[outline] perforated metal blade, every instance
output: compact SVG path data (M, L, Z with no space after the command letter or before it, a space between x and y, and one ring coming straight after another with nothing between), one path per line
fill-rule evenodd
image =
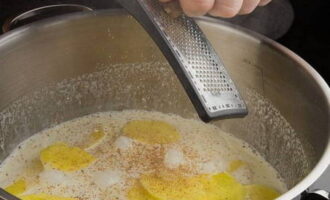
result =
M174 18L168 15L164 10L161 4L158 0L117 0L121 5L129 11L145 29L153 39L165 56L181 82L200 117L203 121L207 122L213 119L237 117L243 116L247 114L247 109L245 104L219 57L193 19L182 14Z

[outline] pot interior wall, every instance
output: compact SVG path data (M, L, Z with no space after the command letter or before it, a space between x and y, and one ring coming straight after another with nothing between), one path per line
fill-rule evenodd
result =
M0 161L4 159L20 142L41 130L73 118L92 113L112 110L135 109L154 110L166 113L173 113L189 118L198 118L182 87L164 58L145 32L133 19L121 11L107 12L63 17L53 21L47 21L12 32L0 40ZM216 50L221 54L228 69L247 102L249 109L249 116L243 119L233 119L214 122L219 127L246 141L259 151L280 173L290 188L307 175L321 157L328 143L328 105L321 90L313 79L292 59L258 39L225 25L201 21L200 24L208 36Z

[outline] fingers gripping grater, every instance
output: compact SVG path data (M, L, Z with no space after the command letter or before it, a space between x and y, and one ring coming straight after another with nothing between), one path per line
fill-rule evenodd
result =
M237 117L241 117L247 115L247 109L244 102L220 59L198 26L193 19L182 14L175 18L171 17L164 10L161 3L157 0L118 0L118 1L145 29L153 39L169 62L182 84L199 115L203 121L208 122L214 119Z

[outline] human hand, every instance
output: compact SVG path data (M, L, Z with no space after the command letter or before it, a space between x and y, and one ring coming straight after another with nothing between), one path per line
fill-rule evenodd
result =
M189 16L199 16L207 14L218 17L230 18L239 15L248 14L252 12L258 6L264 6L268 4L271 0L159 0L162 2L179 1L182 8L185 13Z

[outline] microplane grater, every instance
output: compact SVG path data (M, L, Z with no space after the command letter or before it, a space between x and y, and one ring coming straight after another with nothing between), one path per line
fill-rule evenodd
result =
M208 122L214 119L230 118L235 117L244 117L247 113L247 108L245 103L235 86L219 57L199 27L193 19L183 14L175 18L168 15L164 10L161 4L158 0L117 0L146 30L161 50L176 74L187 93L195 108L199 116L203 121Z

